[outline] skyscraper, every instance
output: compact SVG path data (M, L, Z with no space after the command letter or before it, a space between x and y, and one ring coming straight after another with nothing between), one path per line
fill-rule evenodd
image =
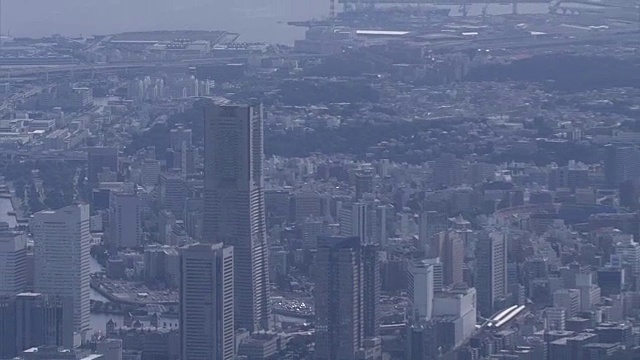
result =
M19 352L29 348L45 345L73 348L74 344L73 333L74 333L73 314L72 304L68 301L54 296L49 296L36 293L24 293L16 295L16 313L17 317L16 326L16 345Z
M364 340L363 298L364 294L362 257L360 239L356 237L327 237L319 240L315 266L315 296L316 328L315 333L316 339L314 356L316 360L354 359Z
M27 239L24 233L11 231L0 231L0 296L7 295L14 295L26 291L27 277Z
M491 316L498 310L495 305L497 300L504 298L507 294L507 244L506 235L498 231L494 231L479 238L476 245L476 274L475 286L477 290L478 305L478 309L482 316L487 317Z
M611 144L607 144L605 148L604 171L606 184L611 188L616 188L623 182L627 180L636 180L640 174L640 153L636 147L630 146L620 146Z
M208 107L205 113L205 169L203 243L223 243L234 247L234 259L235 323L237 328L243 328L253 331L271 328L269 285L263 178L263 132L262 105L217 105Z
M376 337L379 335L380 321L380 311L379 307L381 286L378 245L363 245L362 259L363 267L363 300L364 306L363 310L364 324L364 332L363 336L369 338Z
M464 243L460 233L453 231L445 231L435 235L434 241L431 243L437 245L432 248L431 256L438 257L443 265L443 285L448 286L463 282L463 275L462 271L464 263Z
M233 248L219 244L194 244L181 249L180 314L181 360L232 360L234 356L235 343L234 334L234 302L233 291L234 285L233 270Z
M430 320L432 315L434 292L434 265L424 260L419 260L410 264L408 274L408 291L409 299L411 303L412 315L413 320Z
M67 301L72 301L74 313L74 328L76 332L84 332L90 329L90 226L89 205L72 205L67 207L52 211L42 211L34 214L30 226L34 238L35 256L35 290L40 293L65 299Z
M109 237L110 245L114 248L133 248L141 246L142 240L142 232L141 228L142 224L141 213L142 208L140 199L135 190L131 191L127 190L115 190L110 192L109 223Z

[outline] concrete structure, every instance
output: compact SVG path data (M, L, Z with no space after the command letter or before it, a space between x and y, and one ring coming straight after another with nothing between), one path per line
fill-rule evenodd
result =
M115 248L136 248L141 246L142 242L142 221L141 216L142 208L140 199L135 191L111 191L109 197L109 244Z
M408 274L408 293L412 306L412 318L419 320L430 320L432 315L434 291L434 266L423 260L410 264Z
M219 244L196 244L181 248L180 317L181 359L186 360L208 360L212 359L233 360L235 351L234 316L234 289L233 248Z
M427 253L427 250L430 257L435 257L439 256L440 249L432 247L432 243L435 235L448 229L448 220L445 213L434 211L425 211L420 214L419 221L419 229L418 236L419 244L418 249Z
M315 299L316 325L315 335L316 339L314 356L315 360L355 359L364 339L363 298L364 291L363 280L363 272L360 240L356 237L328 237L320 240L316 256L315 287L314 295Z
M10 295L14 295L26 291L27 281L27 238L24 233L11 231L0 231L0 296Z
M103 355L105 360L123 360L123 343L121 339L114 339L108 338L98 342L96 345L96 352Z
M563 290L558 290L553 293L553 301L554 307L561 308L565 309L567 318L571 318L578 315L581 309L580 301L581 295L579 290L575 289L561 289Z
M263 124L262 105L218 105L207 108L205 115L205 157L204 214L203 243L223 243L234 247L236 326L251 331L271 328L269 285L269 271L266 238L266 222L265 218L263 160Z
M35 245L35 282L34 286L36 291L47 295L70 299L73 305L74 313L74 326L76 332L87 332L90 327L90 251L91 242L89 205L72 205L55 211L42 211L34 214L30 226L33 236Z
M486 234L478 239L476 246L476 279L474 283L476 287L478 295L478 308L483 317L491 317L498 309L496 306L496 302L507 295L507 242L505 234L496 231Z
M365 245L362 249L363 281L363 297L364 307L363 311L364 323L364 338L371 338L379 336L380 322L380 299L381 283L380 274L379 247L376 245Z
M109 171L118 172L118 152L117 148L98 147L88 148L88 170L87 174L89 183L93 186L98 185L99 174L103 172L106 167Z

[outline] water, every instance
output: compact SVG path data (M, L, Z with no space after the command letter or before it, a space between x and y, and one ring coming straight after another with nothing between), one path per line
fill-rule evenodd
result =
M8 32L13 36L44 36L56 33L68 36L103 34L132 31L190 29L197 30L224 30L241 33L243 41L261 41L290 43L295 39L303 37L304 29L287 26L286 21L307 19L324 16L328 11L328 0L151 0L3 0L2 33Z
M0 222L4 222L8 223L10 228L17 227L17 220L15 216L7 214L9 212L14 211L13 205L10 198L0 197Z
M107 34L129 31L168 30L182 29L205 30L225 30L241 34L240 40L291 44L294 40L303 38L305 29L286 25L286 21L317 19L325 18L329 12L329 0L70 0L3 0L1 31L14 36L47 36L55 33L68 36ZM518 4L518 13L548 13L548 4ZM511 5L490 4L487 8L487 14L495 15L511 13L512 9ZM469 7L469 15L480 15L485 4L476 4ZM458 6L441 6L453 10L450 15L459 15Z

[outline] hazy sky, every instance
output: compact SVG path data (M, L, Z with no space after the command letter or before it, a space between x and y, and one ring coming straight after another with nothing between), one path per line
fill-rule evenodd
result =
M179 29L225 30L240 32L244 41L263 41L290 42L302 36L304 30L292 28L277 22L323 17L328 11L329 0L2 0L2 34L10 32L12 36L40 36L58 33L64 35L84 35L112 33L136 30Z

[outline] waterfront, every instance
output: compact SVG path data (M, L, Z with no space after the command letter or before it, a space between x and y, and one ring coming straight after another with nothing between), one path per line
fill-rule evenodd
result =
M22 0L3 2L2 32L6 33L9 29L12 36L48 36L54 33L71 36L86 36L131 31L188 29L199 30L223 30L240 33L242 41L252 41L271 42L291 44L294 40L303 38L305 29L286 25L286 21L296 21L325 18L328 14L328 0L222 0L218 1L204 0L183 0L179 2L168 0ZM518 13L548 13L548 4L518 4ZM512 4L488 4L486 14L493 15L507 14L512 12ZM474 4L468 8L468 15L480 15L485 4ZM452 9L451 16L460 15L459 6L437 6Z

